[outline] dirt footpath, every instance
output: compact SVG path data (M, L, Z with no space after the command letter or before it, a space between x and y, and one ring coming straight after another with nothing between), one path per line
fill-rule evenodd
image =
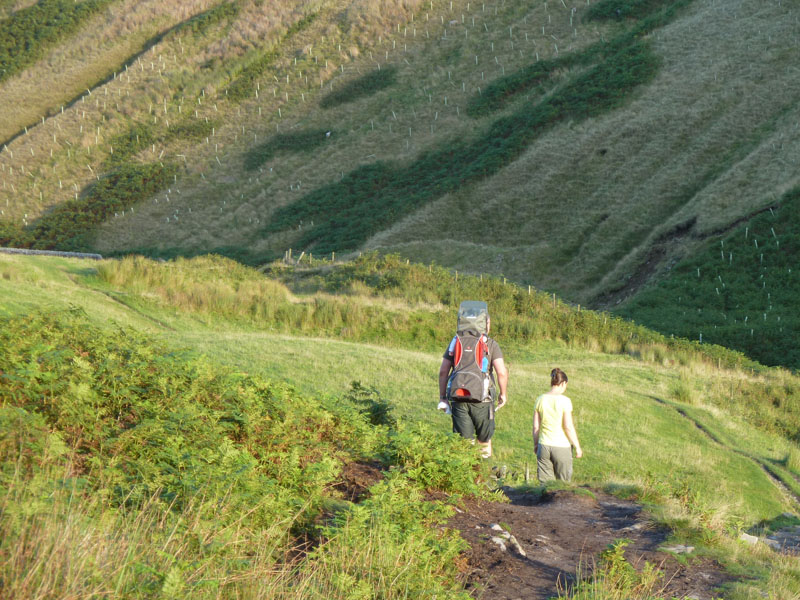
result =
M626 559L640 567L647 561L656 565L664 572L663 589L658 595L670 598L687 598L707 600L720 596L714 589L730 579L715 562L689 558L688 565L681 564L670 553L659 551L669 532L654 527L641 513L641 506L599 492L585 493L568 490L548 492L542 497L507 491L510 504L469 500L447 525L458 530L471 547L466 554L465 576L468 589L474 597L486 600L549 599L573 584L579 564L584 574L590 572L594 561L607 545L622 538L631 540L625 551Z

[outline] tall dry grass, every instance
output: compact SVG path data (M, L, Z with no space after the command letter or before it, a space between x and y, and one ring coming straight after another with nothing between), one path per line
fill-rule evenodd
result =
M290 293L282 283L263 277L254 277L254 272L231 261L205 257L188 260L180 259L170 263L159 264L141 257L129 257L119 261L106 263L99 266L98 275L103 281L116 288L123 288L151 297L155 297L167 305L193 312L200 312L230 317L243 317L261 319L271 319L277 308L289 302Z
M28 490L12 485L3 496L0 523L2 558L0 565L2 596L9 600L28 600L32 598L147 597L177 598L189 593L196 598L239 598L268 599L292 586L286 523L276 523L267 529L250 528L237 519L226 527L215 527L218 518L223 518L228 508L218 503L206 505L202 497L196 497L179 515L155 496L142 506L127 508L110 508L98 494L88 497L74 487L57 490L45 498L26 497Z

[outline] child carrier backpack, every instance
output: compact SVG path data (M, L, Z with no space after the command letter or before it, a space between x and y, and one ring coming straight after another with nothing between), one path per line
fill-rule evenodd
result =
M452 401L484 402L493 400L494 382L489 372L490 364L488 341L488 307L485 302L465 301L459 307L457 332L449 347L449 353L453 358L453 371L448 381L447 396Z

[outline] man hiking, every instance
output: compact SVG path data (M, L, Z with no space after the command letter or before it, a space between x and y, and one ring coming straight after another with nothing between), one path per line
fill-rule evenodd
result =
M496 341L489 337L490 323L487 303L478 301L466 301L461 303L458 314L457 331L444 354L439 373L440 409L450 408L454 431L471 440L477 439L483 457L488 458L492 455L491 440L495 429L494 402L496 396L494 374L500 389L497 410L507 403L508 372L504 362L503 355Z

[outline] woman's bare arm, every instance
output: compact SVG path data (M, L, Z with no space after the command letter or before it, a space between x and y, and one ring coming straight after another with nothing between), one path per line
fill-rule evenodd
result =
M567 438L571 445L575 447L576 457L581 458L583 453L581 448L575 428L571 412L564 412L562 425Z

